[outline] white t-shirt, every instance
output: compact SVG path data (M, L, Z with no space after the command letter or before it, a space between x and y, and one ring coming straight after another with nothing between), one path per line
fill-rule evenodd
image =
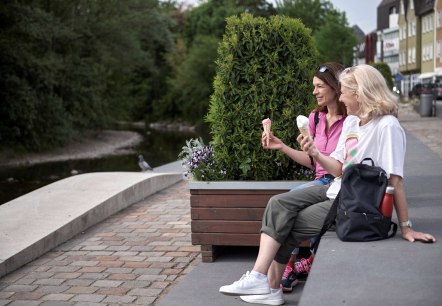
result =
M329 155L339 161L343 164L343 172L350 164L359 163L365 158L371 158L376 166L383 168L386 172L388 177L392 174L403 177L403 173L406 145L406 139L405 134L396 117L389 115L385 115L372 120L363 126L359 126L360 119L355 116L348 116L345 120L336 150ZM339 191L341 183L338 177L330 187L327 192L328 199L335 199Z

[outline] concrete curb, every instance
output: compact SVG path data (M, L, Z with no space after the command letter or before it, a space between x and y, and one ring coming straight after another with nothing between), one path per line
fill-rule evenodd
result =
M183 176L181 172L169 173L105 172L99 173L88 173L70 177L48 185L4 204L0 206L0 265L0 277L9 273L37 258L62 243L95 224L105 219L119 211L145 198L182 180Z

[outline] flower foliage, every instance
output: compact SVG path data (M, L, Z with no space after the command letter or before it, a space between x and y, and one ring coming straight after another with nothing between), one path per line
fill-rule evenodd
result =
M183 166L186 170L185 175L190 178L197 180L207 181L208 180L224 180L225 171L215 162L213 144L205 145L201 137L197 139L191 139L186 141L186 145L182 147L182 150L178 157L181 161Z

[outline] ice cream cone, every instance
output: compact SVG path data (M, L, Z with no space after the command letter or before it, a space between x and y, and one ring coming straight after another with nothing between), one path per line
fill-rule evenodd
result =
M306 116L300 115L298 116L297 117L297 124L298 128L303 136L306 137L310 136L309 127L309 120Z
M266 136L266 144L268 147L270 138L271 120L268 118L267 118L262 121L264 132Z

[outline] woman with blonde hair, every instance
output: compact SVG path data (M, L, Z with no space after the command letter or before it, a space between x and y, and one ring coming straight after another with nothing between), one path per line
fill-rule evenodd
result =
M403 174L406 142L405 134L396 117L397 109L394 96L390 92L382 75L374 68L368 65L361 65L345 69L340 75L341 90L340 101L344 103L347 109L348 116L345 121L336 150L328 156L321 154L310 137L297 137L302 149L310 155L330 173L339 178L349 165L360 162L365 158L370 157L375 164L385 170L389 179L389 185L395 187L394 202L403 240L412 242L416 241L433 242L437 240L430 234L413 230L409 218L407 201L403 184ZM274 196L269 201L263 217L259 252L252 271L247 273L239 280L230 285L222 286L219 291L224 294L241 295L241 299L250 303L273 305L280 305L285 302L279 283L291 251L299 242L319 234L326 216L340 188L340 180L336 178L332 184L307 188Z

